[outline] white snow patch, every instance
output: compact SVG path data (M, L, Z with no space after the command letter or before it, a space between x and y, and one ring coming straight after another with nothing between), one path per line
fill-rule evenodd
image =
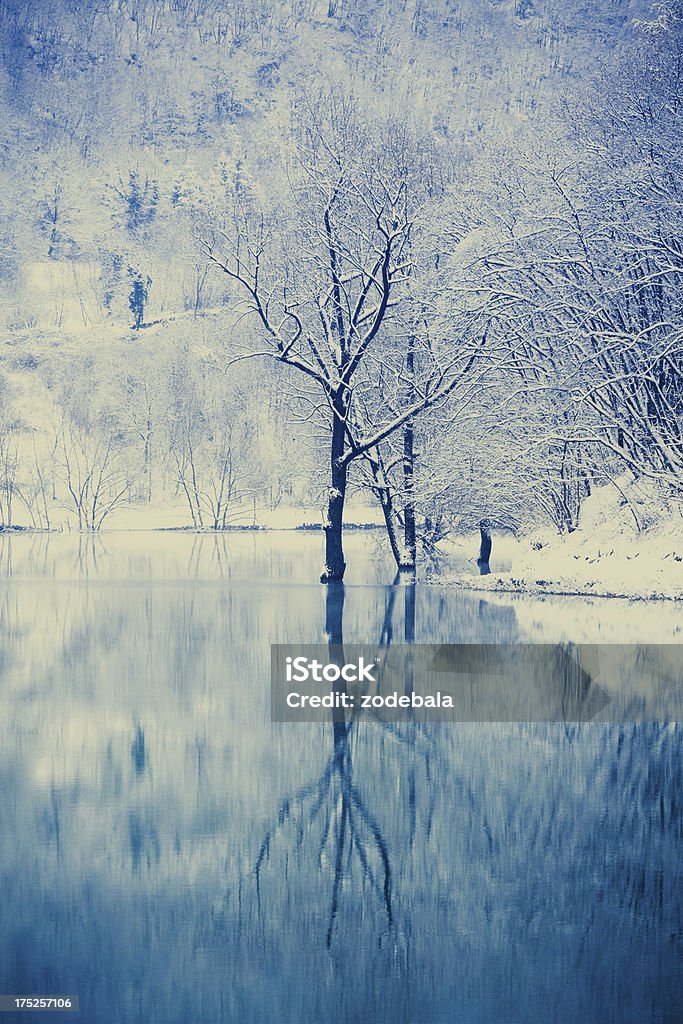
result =
M667 510L659 496L649 495L645 486L623 479L597 489L583 504L579 530L562 537L551 531L537 531L512 548L512 565L510 571L498 572L494 568L491 575L458 580L459 584L473 589L564 594L587 594L633 598L683 599L683 521L680 508L672 504ZM494 567L499 545L496 537L493 548ZM510 542L504 545L510 551Z

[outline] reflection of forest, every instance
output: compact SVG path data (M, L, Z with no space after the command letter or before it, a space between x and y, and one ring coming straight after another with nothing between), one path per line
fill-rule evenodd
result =
M267 638L305 641L326 633L331 646L375 636L382 650L407 642L519 641L514 608L420 585L339 589L216 582L105 582L91 576L89 584L11 581L0 598L2 620L0 787L0 990L35 990L50 986L79 992L90 1021L156 1019L172 1024L193 1020L410 1020L495 1019L512 1010L520 1021L544 1020L548 1004L561 1005L565 1020L619 1021L668 1020L680 955L681 729L671 726L396 724L366 720L280 726L269 722ZM100 573L109 555L97 555Z

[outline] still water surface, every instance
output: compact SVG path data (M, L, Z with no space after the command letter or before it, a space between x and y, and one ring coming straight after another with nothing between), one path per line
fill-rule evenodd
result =
M270 720L270 643L322 642L329 619L328 592L316 582L321 556L320 535L110 535L99 538L19 537L0 539L0 993L80 995L82 1024L182 1024L224 1022L301 1024L537 1024L666 1024L678 1020L683 998L681 729L672 725L582 724L401 725L362 722L339 745L330 724L273 724ZM679 612L671 605L480 596L434 586L391 589L391 565L376 553L372 535L350 537L342 622L345 641L363 643L389 635L422 643L493 642L680 642Z

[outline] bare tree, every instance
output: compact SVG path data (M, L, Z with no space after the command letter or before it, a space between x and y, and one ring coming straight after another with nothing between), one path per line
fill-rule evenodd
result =
M316 387L329 425L330 477L325 527L326 549L322 582L341 581L346 567L342 539L344 507L350 463L368 454L422 411L440 401L453 390L464 373L459 343L444 346L415 390L414 401L365 429L354 395L361 369L373 354L377 360L394 311L405 297L405 285L413 266L409 242L417 213L416 192L406 160L402 134L362 121L353 102L329 99L316 110L310 109L297 146L297 163L290 173L289 206L279 218L238 208L232 222L208 231L202 241L208 260L237 284L245 299L246 311L259 322L264 346L245 354L272 357L295 370Z
M218 393L214 383L195 368L197 379L186 365L182 381L176 367L171 374L171 406L167 424L170 452L177 475L177 483L186 498L193 526L223 531L245 515L240 505L251 490L246 481L246 457L249 450L252 425L239 388L230 391L229 395Z
M12 526L14 498L18 490L17 483L18 457L16 430L12 424L0 428L0 524L3 528Z
M20 484L16 484L16 492L18 497L23 504L30 517L32 528L48 531L51 527L50 504L51 482L46 467L53 464L56 449L54 443L49 451L43 443L39 445L39 441L45 440L43 436L34 432L32 440L32 452L33 458L30 466L25 467Z
M76 512L79 530L93 532L99 530L109 515L130 502L134 477L130 462L129 442L119 425L106 416L87 422L76 412L67 408L56 432L56 447L67 494L67 507Z

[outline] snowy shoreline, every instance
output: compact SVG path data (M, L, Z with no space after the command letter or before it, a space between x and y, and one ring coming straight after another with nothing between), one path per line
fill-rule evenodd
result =
M583 502L579 530L561 536L554 530L538 530L524 537L514 537L510 532L494 533L490 573L477 575L478 531L457 535L444 542L438 567L417 573L422 583L457 588L471 592L628 600L632 602L672 601L683 600L683 519L678 510L662 511L647 492L622 478L618 485L598 488ZM233 523L222 531L182 523L185 514L181 504L154 507L131 507L117 511L102 530L84 535L89 537L136 533L167 535L230 536L284 532L299 535L322 535L322 522L316 522L311 508L289 507L272 510L258 509L252 522ZM375 507L358 504L349 509L352 519L345 524L345 533L371 535L374 542L384 529ZM17 537L37 534L63 536L79 533L67 519L55 530L45 531L27 527L4 528L0 535ZM636 524L645 522L649 525L640 529ZM254 514L245 509L244 518Z
M591 597L605 599L626 600L630 602L675 601L683 599L683 587L667 592L642 592L628 591L616 592L611 589L595 589L602 585L593 581L583 584L577 581L557 582L541 580L519 579L513 578L511 574L492 574L488 576L478 577L435 575L427 577L423 582L475 592L503 594L514 594L534 596L573 597Z
M644 601L683 599L683 519L678 508L664 509L643 486L622 478L617 484L595 488L591 496L583 502L578 530L562 536L551 530L538 530L521 539L504 536L494 538L491 573L481 576L463 577L446 569L433 582L479 591L544 595L597 597ZM467 550L471 552L476 539L470 538Z

